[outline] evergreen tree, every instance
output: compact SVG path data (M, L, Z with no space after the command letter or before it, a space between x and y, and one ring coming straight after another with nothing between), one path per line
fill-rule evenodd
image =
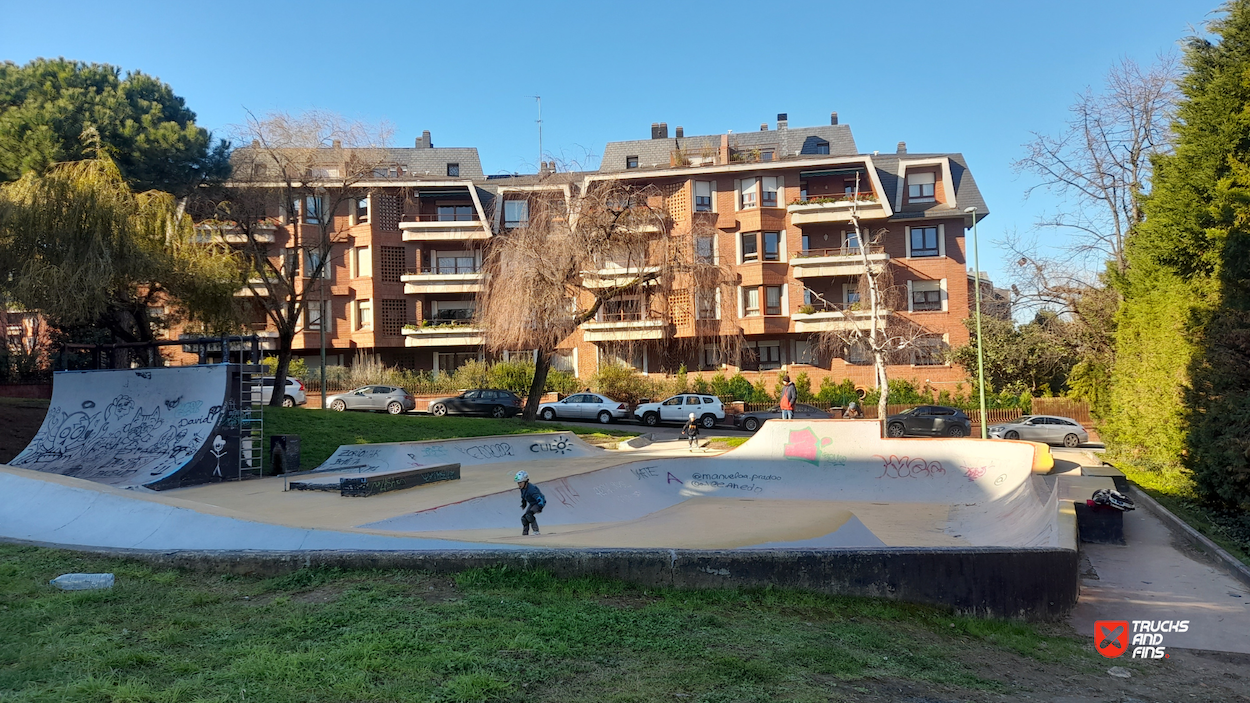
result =
M1175 154L1156 157L1153 187L1145 206L1146 220L1127 245L1128 271L1116 280L1125 298L1118 320L1116 364L1111 395L1112 413L1106 430L1112 453L1145 466L1183 467L1191 471L1199 491L1221 502L1250 506L1250 163L1250 0L1235 0L1222 7L1224 14L1207 26L1216 40L1194 37L1187 42L1185 61L1188 71L1180 86L1184 97L1177 112Z

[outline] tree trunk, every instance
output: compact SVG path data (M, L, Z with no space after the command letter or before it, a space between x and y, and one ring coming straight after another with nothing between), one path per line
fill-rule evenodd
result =
M545 384L553 357L551 353L544 349L539 348L536 353L534 376L528 394L523 416L524 421L533 421L537 418L538 407L545 388Z
M268 406L273 407L280 407L285 396L286 380L292 356L293 334L279 332L279 339L278 362L274 376L274 386ZM322 387L321 392L324 397L326 388Z
M880 390L878 405L878 414L879 422L882 428L883 436L888 436L886 423L889 389L885 361L885 356L882 351L878 350L874 352L874 363L877 379L878 386Z

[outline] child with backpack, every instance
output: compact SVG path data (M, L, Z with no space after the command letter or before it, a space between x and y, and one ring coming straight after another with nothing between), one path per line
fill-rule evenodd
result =
M691 452L698 446L699 425L696 419L695 414L691 413L688 420L683 427L681 435L688 436L688 447Z

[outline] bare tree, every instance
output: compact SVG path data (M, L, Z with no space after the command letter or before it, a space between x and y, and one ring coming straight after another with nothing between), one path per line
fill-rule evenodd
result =
M1072 311L1073 294L1100 284L1099 273L1108 268L1121 275L1126 270L1125 241L1144 217L1142 203L1149 191L1153 155L1170 152L1177 94L1178 63L1175 55L1167 54L1145 67L1125 58L1109 70L1105 90L1098 94L1087 88L1070 108L1071 119L1057 137L1033 132L1033 140L1025 145L1026 155L1014 164L1017 171L1032 173L1041 180L1027 191L1028 195L1041 188L1062 198L1061 210L1039 220L1038 228L1060 230L1070 235L1069 242L1056 253L1041 252L1036 241L1011 235L1006 245L1011 259L1021 265L1016 293L1020 302Z
M654 186L636 187L612 181L596 181L578 185L565 176L562 189L537 191L529 198L529 217L527 223L492 240L484 262L484 284L477 301L477 324L483 329L486 345L490 350L536 349L536 367L523 417L534 419L555 349L582 325L596 318L609 303L638 294L637 307L612 313L625 319L659 319L670 323L678 305L696 305L700 296L711 295L728 280L725 270L714 263L710 248L704 255L696 241L704 231L698 223L688 232L675 233L662 190Z
M816 346L827 353L840 354L866 352L872 357L876 382L880 393L877 407L879 422L885 423L889 392L887 367L901 354L909 354L931 336L925 328L895 314L896 310L906 307L904 290L895 284L888 260L874 260L870 254L880 250L888 230L882 229L872 232L863 226L859 213L859 184L857 179L850 220L855 232L855 239L863 270L859 280L860 302L846 306L832 303L814 290L810 293L834 314L839 326L819 333ZM868 313L867 330L863 316L864 312ZM862 295L867 289L867 301Z
M354 200L362 194L362 182L375 176L375 170L389 166L384 148L392 133L388 124L370 125L327 112L312 111L296 116L278 112L259 118L249 113L247 122L236 129L239 143L250 144L233 152L233 176L213 205L213 221L202 223L202 227L220 226L224 232L242 238L242 251L249 263L248 289L278 333L278 358L275 387L283 388L291 360L294 335L311 327L305 314L312 305L322 334L328 317L326 281L337 244L345 241L342 230ZM291 236L286 251L273 250L274 232L284 226ZM274 392L270 404L279 406L284 394Z

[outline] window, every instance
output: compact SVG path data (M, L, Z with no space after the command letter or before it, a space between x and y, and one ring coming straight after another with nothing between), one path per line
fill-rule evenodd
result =
M283 267L283 273L287 276L291 278L298 276L299 272L299 266L300 254L299 249L293 248L288 248L284 250Z
M478 354L474 352L459 353L455 352L447 353L435 353L435 370L439 373L452 373L465 363L478 360Z
M366 195L365 197L356 198L354 202L354 209L355 219L357 224L364 224L369 222L369 199Z
M760 313L759 296L759 287L743 288L743 300L744 316L758 316Z
M398 247L380 246L380 269L381 281L387 283L399 283L406 268L406 253L404 247Z
M310 278L317 277L317 268L321 264L322 258L321 252L311 249L305 250L304 265L304 276ZM326 261L320 272L320 278L327 279L331 279L332 266L331 262Z
M940 251L939 244L938 229L935 225L930 227L910 227L910 257L932 257L939 256Z
M782 315L782 286L765 286L765 315Z
M742 262L759 261L757 233L751 232L741 234L742 252Z
M368 245L363 247L355 247L353 251L353 273L356 278L368 277L372 275L372 267L370 251Z
M708 181L695 181L694 186L694 203L696 212L713 212L712 191L712 182Z
M780 232L763 232L763 261L779 261Z
M399 170L398 166L384 166L382 167L375 167L373 170L373 177L378 178L397 178L399 174Z
M302 198L297 197L294 203L297 216L297 220L309 224L320 224L323 216L323 207L324 203L322 198L317 196L306 196Z
M447 163L446 170L448 177L460 177L460 168L458 163Z
M714 320L719 318L716 291L698 291L696 294L696 319L701 320Z
M447 253L439 252L436 258L435 274L453 274L476 273L478 269L475 256L470 252L451 252Z
M267 165L263 163L252 163L252 174L254 178L261 179L265 178L267 175Z
M372 310L371 301L367 300L356 301L356 313L357 329L362 330L371 329L373 325Z
M437 218L439 222L452 221L474 221L475 208L471 205L439 205L437 208Z
M320 330L323 317L323 311L329 307L329 301L309 301L305 311L305 330Z
M722 351L718 345L710 344L702 346L701 368L719 368L723 362L723 358Z
M869 364L873 362L873 356L867 342L861 339L847 346L845 358L848 364L859 365Z
M626 156L626 169L634 169L638 168L639 164L637 156Z
M911 311L942 311L941 281L913 281L911 285L912 292L911 297Z
M715 238L711 236L695 236L695 250L696 260L698 263L709 264L715 263Z
M935 188L936 174L932 172L921 172L919 173L909 173L907 176L908 198L910 202L935 202Z
M773 161L775 151L772 149L764 149L760 151L760 160L763 162L769 162Z
M680 395L667 400L662 403L663 406L681 406L683 399Z
M764 177L760 179L762 194L761 203L762 207L777 207L778 203L779 177Z
M850 254L859 254L859 234L854 231L844 231L843 236L844 241L843 245L845 253Z
M775 369L780 367L780 341L763 341L761 342L750 342L746 343L747 358L744 362L744 368L755 370Z
M815 148L815 153L819 155L826 155L830 154L830 146L828 142L821 141L816 143Z
M739 197L739 209L747 209L757 207L757 200L758 178L746 178L740 180Z
M912 350L912 364L916 366L941 366L946 365L945 350L945 345L941 338L936 337L918 340Z
M506 227L513 228L524 226L528 223L529 216L528 211L528 202L524 200L508 200L504 202L504 223Z
M558 349L553 352L551 358L551 369L575 374L573 354L573 350L569 349Z
M852 283L850 284L843 284L844 302L848 305L853 305L859 303L861 299L858 287L858 283Z

